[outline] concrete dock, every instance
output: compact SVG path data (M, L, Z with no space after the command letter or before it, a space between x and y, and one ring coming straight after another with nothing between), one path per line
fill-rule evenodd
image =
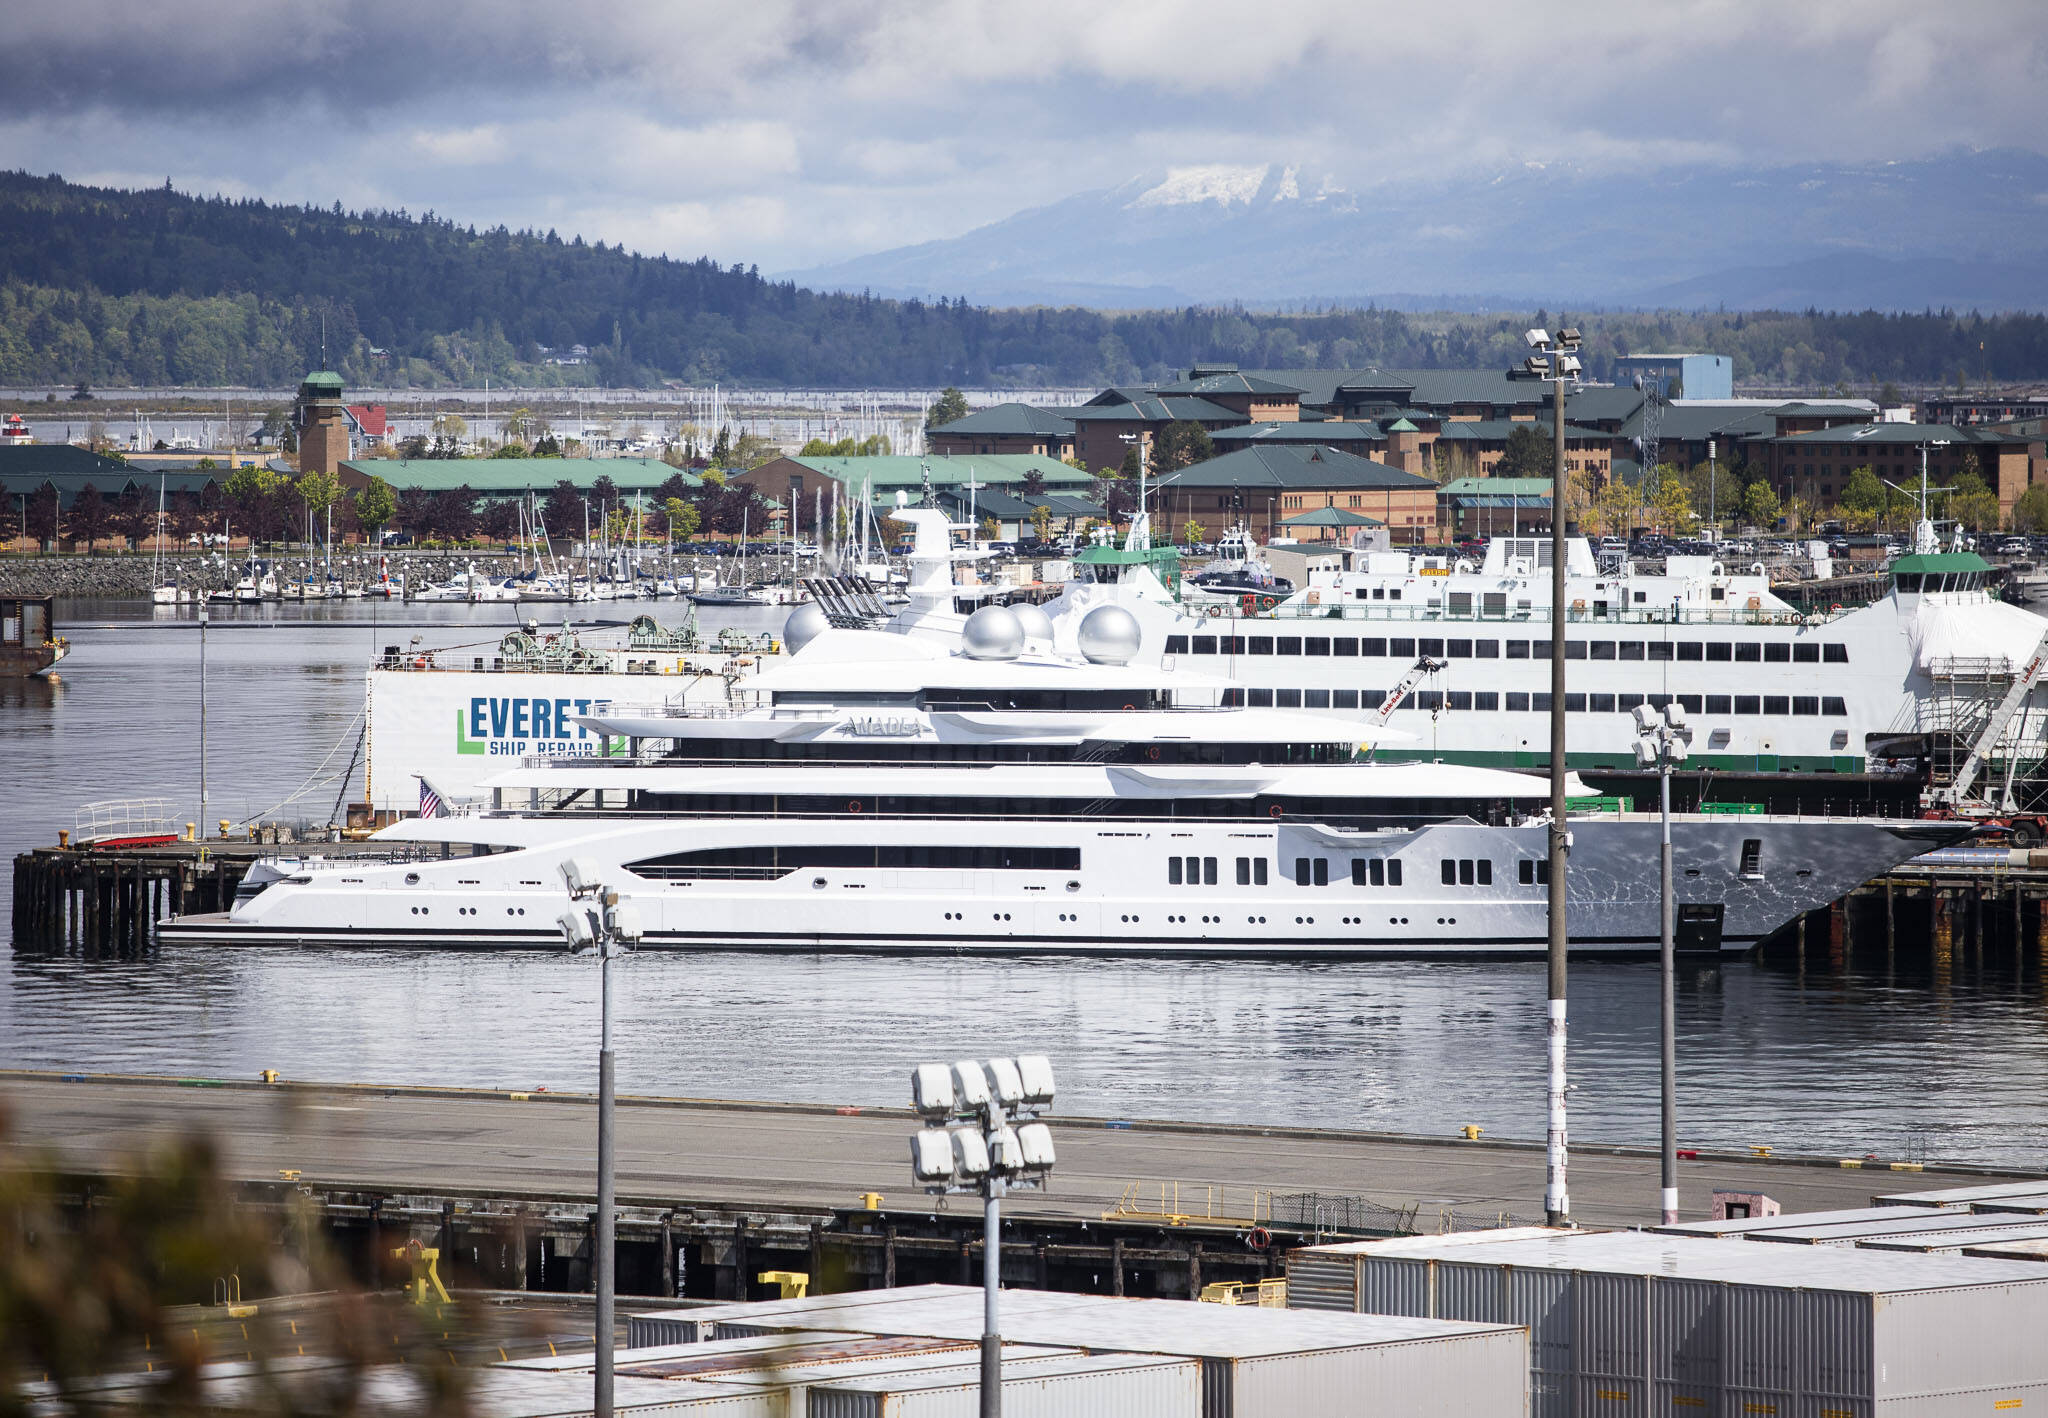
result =
M230 1174L255 1183L295 1169L303 1183L357 1190L475 1192L568 1199L593 1196L595 1101L586 1095L227 1082L45 1074L0 1071L0 1106L12 1114L13 1138L85 1171L113 1170L151 1145L199 1130L219 1138ZM1237 1204L1252 1191L1370 1197L1385 1204L1541 1218L1544 1158L1540 1145L1292 1129L1064 1118L1051 1119L1060 1161L1051 1191L1018 1195L1007 1205L1011 1215L1100 1220L1134 1184L1156 1203L1159 1183L1180 1183L1179 1210L1202 1213L1203 1187L1218 1187L1226 1217L1248 1214ZM929 1213L934 1202L910 1188L906 1140L917 1124L907 1109L844 1111L827 1106L626 1097L619 1105L618 1190L623 1203L838 1210L868 1192L883 1194L885 1210ZM1685 1216L1703 1216L1713 1189L1768 1192L1789 1212L1866 1205L1873 1193L1981 1183L2011 1175L1971 1169L1907 1168L1858 1159L1790 1159L1705 1154L1679 1163ZM1656 1222L1658 1160L1650 1150L1580 1147L1571 1158L1572 1212L1583 1224L1630 1225Z

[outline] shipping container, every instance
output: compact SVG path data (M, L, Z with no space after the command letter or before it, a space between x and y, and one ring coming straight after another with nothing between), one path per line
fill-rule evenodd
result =
M1978 1186L1891 1194L1874 1198L1875 1204L1929 1207L1968 1206L1977 1202L2048 1195L2048 1181L2038 1180L1989 1184Z
M1199 1418L1203 1407L1200 1361L1151 1355L1080 1356L1032 1366L1023 1372L1005 1372L1001 1388L1001 1408L1006 1418L1073 1418L1077 1415L1101 1415L1105 1418ZM976 1418L979 1413L979 1373L965 1376L905 1376L898 1378L850 1378L810 1388L806 1418Z
M1918 1235L1994 1227L2001 1223L1982 1214L1961 1209L1930 1211L1893 1209L1887 1219L1834 1223L1823 1222L1750 1234L1743 1239L1769 1243L1849 1246L1870 1238ZM2008 1224L2015 1227L2040 1226L2037 1218L2013 1216Z
M1712 1394L1719 1411L1819 1418L1822 1409L1899 1418L1969 1391L2010 1399L2048 1381L2048 1268L2031 1263L1823 1246L1757 1245L1747 1240L1626 1233L1555 1233L1547 1238L1454 1248L1428 1258L1426 1241L1357 1255L1361 1303L1382 1292L1475 1308L1501 1296L1500 1319L1532 1327L1532 1393L1543 1410L1551 1380L1565 1379L1580 1411ZM1414 1268L1427 1260L1429 1284L1417 1287ZM1602 1389L1630 1398L1600 1399Z
M1095 1353L1153 1354L1201 1359L1205 1415L1240 1418L1267 1412L1313 1415L1355 1413L1361 1395L1378 1396L1374 1418L1429 1414L1434 1418L1488 1418L1525 1411L1529 1346L1523 1329L1510 1325L1475 1325L1440 1319L1219 1306L1183 1301L1117 1298L1007 1289L1001 1297L1001 1331L1008 1342L1080 1348ZM977 1288L921 1287L899 1292L899 1303L872 1303L844 1313L774 1301L748 1308L720 1306L717 1328L792 1329L842 1323L862 1333L973 1340L982 1332L982 1294Z
M736 1315L824 1313L879 1303L900 1303L903 1299L936 1296L956 1287L926 1285L888 1289L866 1290L755 1302L735 1301L680 1310L668 1309L628 1315L627 1340L629 1347L674 1343L690 1343L711 1338L719 1320Z
M1652 1234L1717 1237L1728 1236L1746 1236L1826 1225L1876 1221L1897 1221L1917 1212L1894 1206L1873 1206L1860 1208L1707 1221L1677 1223L1644 1228ZM1967 1207L1957 1204L1950 1208L1931 1207L1922 1210L1963 1212Z
M1913 1235L1896 1235L1863 1239L1856 1244L1869 1249L1951 1254L1980 1254L1979 1248L1993 1247L2001 1243L2048 1240L2048 1218L2036 1218L2025 1225L1994 1225ZM1990 1216L1980 1216L1980 1220L1990 1221Z

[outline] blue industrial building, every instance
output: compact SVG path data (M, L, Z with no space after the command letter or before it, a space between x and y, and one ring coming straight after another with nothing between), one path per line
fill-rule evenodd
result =
M1678 381L1679 389L1675 396L1688 399L1723 400L1732 398L1732 359L1728 356L1691 353L1619 355L1614 362L1614 376L1616 384L1627 384L1640 375L1646 385L1667 396L1673 396L1672 383Z

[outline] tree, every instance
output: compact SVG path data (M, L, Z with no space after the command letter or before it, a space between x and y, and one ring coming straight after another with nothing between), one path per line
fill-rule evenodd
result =
M61 522L61 506L60 497L55 487L46 483L29 498L27 504L27 532L46 548L53 545L59 537Z
M999 523L991 516L984 516L980 526L980 536L983 541L994 541L1001 538L1001 529Z
M264 441L281 444L292 426L290 406L276 403L267 408L259 427L259 437Z
M353 500L353 510L356 519L370 540L377 540L384 526L390 522L396 510L396 497L392 486L381 477L373 477L368 485L357 493Z
M1555 471L1554 440L1533 425L1524 424L1516 427L1509 435L1503 452L1493 466L1492 476L1510 478L1550 478Z
M1050 536L1053 514L1048 506L1041 504L1034 507L1030 515L1030 519L1035 538L1042 543L1050 541Z
M91 554L94 544L107 533L109 514L105 499L93 483L87 482L76 497L66 522L66 530L76 548L83 547L87 554Z
M780 455L780 448L765 436L751 432L742 434L733 444L729 456L729 464L747 471L757 468Z
M1185 524L1183 530L1184 543L1192 546L1206 541L1207 536L1205 524L1191 518Z
M302 474L293 485L293 491L306 510L316 535L323 535L325 515L343 495L338 477L331 471L314 471Z
M1698 520L1691 503L1690 493L1683 480L1678 478L1665 478L1654 491L1648 503L1648 511L1653 525L1669 535L1686 536L1693 532Z
M929 431L957 421L968 416L969 409L964 396L957 387L948 386L926 410L924 428Z
M1897 385L1890 381L1886 381L1883 385L1877 401L1881 407L1895 407L1904 403L1904 397Z
M1717 460L1712 463L1699 463L1685 470L1682 476L1691 495L1692 506L1703 516L1711 509L1717 519L1724 521L1737 513L1742 492L1743 483L1727 463Z
M1143 470L1143 461L1139 446L1134 442L1128 449L1115 475L1118 479L1136 480Z
M131 541L136 550L142 550L145 544L158 530L158 506L155 500L138 489L123 495L113 503L114 522L123 536Z
M723 469L731 465L732 443L730 428L721 426L710 454L710 463L712 467Z
M1860 531L1872 530L1884 524L1889 510L1890 491L1868 465L1853 469L1839 497L1839 506L1851 527Z
M1741 511L1745 523L1767 530L1775 527L1781 515L1778 499L1770 484L1761 478L1748 484L1742 492Z
M1208 461L1216 456L1215 447L1207 431L1193 421L1177 421L1168 425L1154 437L1152 451L1152 471L1155 476L1164 476L1193 465Z
M1020 495L1027 499L1040 497L1045 494L1046 484L1043 473L1036 468L1026 469L1020 485Z
M680 496L670 495L663 502L666 519L666 534L677 541L686 541L695 535L702 523L698 509Z
M432 420L431 428L435 444L452 447L462 442L468 436L468 424L459 414L441 413Z
M1969 530L1995 530L1999 523L2000 510L1997 496L1989 488L1975 464L1974 454L1966 454L1960 472L1950 483L1944 505L1947 516Z
M2012 516L2012 526L2014 531L2035 532L2048 531L2048 484L2035 484L2024 491L2015 503Z

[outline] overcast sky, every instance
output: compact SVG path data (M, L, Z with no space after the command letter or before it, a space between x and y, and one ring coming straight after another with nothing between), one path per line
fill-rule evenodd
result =
M1361 192L1377 183L1560 160L1595 167L1909 159L1955 145L2048 147L2048 5L2039 0L1729 0L1383 4L1362 0L1035 0L1011 4L724 0L582 4L525 0L203 0L197 5L144 0L8 5L8 79L0 88L0 164L87 181L312 202L436 211L465 222L557 229L644 250L785 269L962 232L1017 210L1181 165L1285 163Z

